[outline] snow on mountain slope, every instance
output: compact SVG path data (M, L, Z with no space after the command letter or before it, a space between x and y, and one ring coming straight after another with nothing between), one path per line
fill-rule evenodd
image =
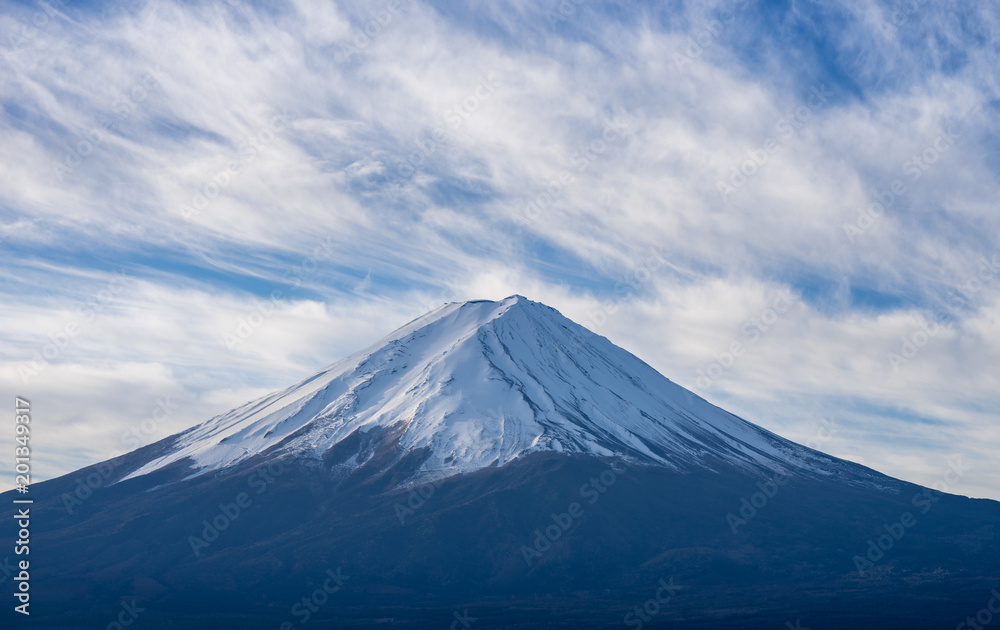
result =
M143 475L189 457L198 474L227 468L271 448L270 456L292 455L317 458L357 430L398 429L402 453L425 448L428 455L415 479L429 480L509 462L526 454L542 450L596 454L682 470L710 466L720 460L742 467L779 471L801 469L817 474L831 474L840 461L788 441L712 405L676 385L631 354L562 316L555 310L517 295L498 302L480 301L447 304L406 325L370 347L340 361L292 387L244 405L181 434L170 452L135 470L129 477ZM361 465L365 454L359 453L348 465Z

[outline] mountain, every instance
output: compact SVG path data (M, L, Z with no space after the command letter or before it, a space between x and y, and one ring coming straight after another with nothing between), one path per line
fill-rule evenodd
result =
M337 453L336 470L349 473L373 456L369 435L390 435L399 448L397 458L419 457L421 464L406 480L414 484L508 464L528 454L547 451L619 458L627 462L683 470L712 467L715 459L748 471L761 469L777 472L794 469L822 475L843 472L844 463L788 441L713 406L671 382L636 357L569 320L550 307L514 295L500 302L482 301L447 304L404 327L371 346L290 387L250 403L182 434L165 454L146 463L125 478L139 477L183 461L200 475L233 467L258 454L319 460ZM844 478L874 480L857 466ZM347 445L366 443L366 448L356 451Z
M765 627L894 628L952 627L986 606L1000 581L1000 503L942 494L797 445L712 405L668 380L633 355L539 303L515 295L504 300L446 304L305 380L147 447L31 488L32 618L8 613L16 627L108 627L133 621L145 627L282 628L312 627L675 628Z

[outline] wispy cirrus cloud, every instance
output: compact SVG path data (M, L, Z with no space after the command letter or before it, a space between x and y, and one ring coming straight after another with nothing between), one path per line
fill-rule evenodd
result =
M742 1L644 6L611 2L465 5L390 0L380 3L190 4L172 2L17 5L0 18L3 32L31 36L8 41L0 71L0 240L5 250L4 370L16 390L51 402L49 476L100 458L152 397L169 395L190 405L171 419L174 431L327 364L442 301L527 294L606 334L687 387L734 341L748 342L742 327L784 289L798 304L701 394L791 438L809 433L817 416L836 416L845 428L828 447L835 453L902 477L930 483L946 450L984 459L996 446L996 278L997 84L996 17L985 2L949 8L915 3ZM121 268L136 279L37 376L24 383L17 372ZM890 361L923 322L942 327L905 365ZM999 480L982 467L962 480L967 493L994 496ZM261 306L270 312L235 346L224 340ZM103 420L72 411L110 399L124 401ZM645 267L653 249L666 263Z

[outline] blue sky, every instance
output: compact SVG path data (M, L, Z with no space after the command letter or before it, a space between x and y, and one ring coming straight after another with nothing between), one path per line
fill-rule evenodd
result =
M709 2L498 2L490 4L399 2L163 2L7 3L0 15L0 244L4 252L0 367L5 389L34 401L37 473L48 478L122 452L127 434L149 443L314 372L445 301L524 295L550 305L632 351L679 384L778 433L899 477L932 485L959 454L970 470L951 491L1000 499L1000 472L990 465L1000 447L998 360L1000 356L1000 217L997 213L999 18L990 3L745 1Z

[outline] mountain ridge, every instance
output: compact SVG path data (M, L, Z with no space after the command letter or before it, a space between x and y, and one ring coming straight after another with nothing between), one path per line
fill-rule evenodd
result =
M479 300L447 303L296 384L250 402L176 435L173 448L133 470L121 480L135 478L184 461L191 467L190 477L221 470L266 452L270 457L295 456L319 461L355 433L358 441L377 427L400 444L399 457L425 449L426 457L407 482L413 484L504 464L538 451L582 453L683 470L698 466L710 468L719 459L768 474L794 471L833 476L855 466L845 478L854 482L875 483L864 468L791 442L713 405L662 376L645 362L545 305L516 294L500 301ZM373 451L362 449L345 456L339 447L338 465L348 468L362 464Z
M514 296L507 300L447 304L308 378L186 431L99 464L32 486L32 601L45 602L30 627L60 629L107 626L107 613L126 600L144 608L143 627L287 628L291 604L316 590L316 578L341 569L351 579L321 612L317 627L440 628L466 609L481 620L479 627L619 629L664 579L675 578L681 590L643 627L771 629L800 618L813 627L868 629L949 627L979 605L999 577L1000 502L950 495L895 479L780 438L692 395L625 350L539 304ZM0 609L0 619L22 628L25 621L9 609ZM10 518L6 536L20 535Z

